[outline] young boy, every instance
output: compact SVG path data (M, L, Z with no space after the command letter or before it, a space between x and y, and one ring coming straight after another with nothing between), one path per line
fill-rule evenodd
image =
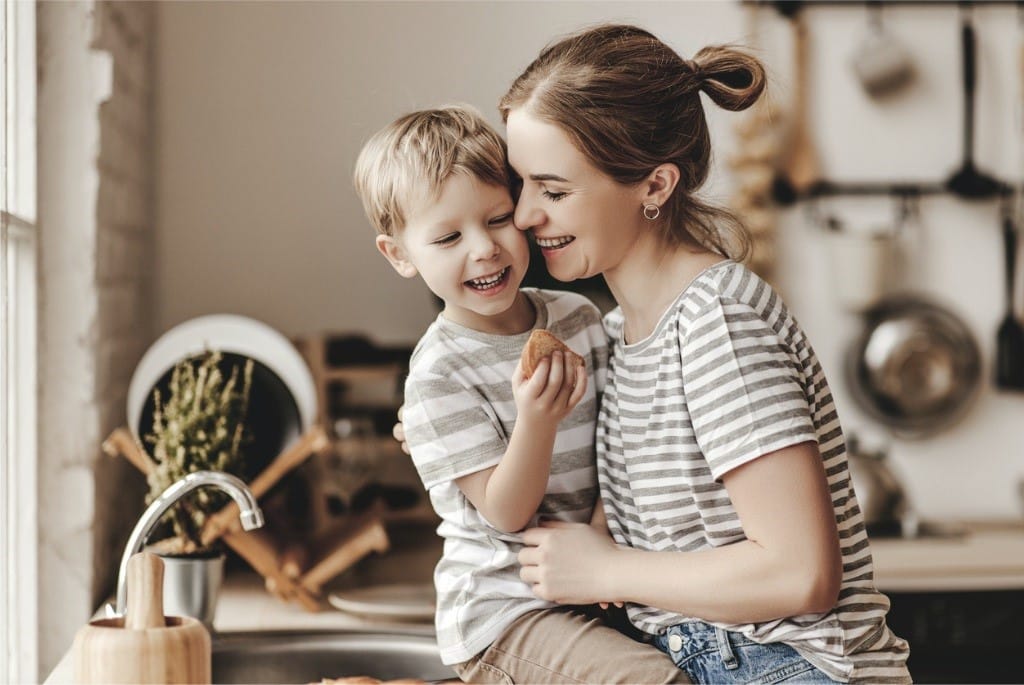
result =
M374 135L361 152L355 168L355 186L377 235L377 248L400 275L409 279L418 275L444 303L443 310L415 347L406 384L403 420L412 457L441 521L438 532L445 540L443 555L434 572L437 595L436 630L442 661L473 682L675 682L680 672L652 647L636 642L572 609L538 599L519 575L518 553L523 546L519 532L543 519L588 523L597 497L594 438L598 394L603 386L607 363L607 342L599 311L586 298L572 293L519 288L530 259L525 235L513 225L513 204L504 142L473 109L452 106L408 114ZM547 329L585 359L585 367L571 368L557 351L526 378L519 362L521 350L534 328ZM507 641L522 658L498 665L483 660L482 653Z

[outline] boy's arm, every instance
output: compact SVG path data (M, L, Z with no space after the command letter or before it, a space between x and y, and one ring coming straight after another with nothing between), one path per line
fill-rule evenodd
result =
M586 391L587 375L584 367L565 368L563 356L556 352L552 357L541 361L532 377L525 378L520 364L516 369L513 380L513 389L518 415L506 452L498 465L459 478L455 482L470 501L494 527L504 532L519 531L528 524L537 510L544 496L550 471L552 452L559 422L576 406Z

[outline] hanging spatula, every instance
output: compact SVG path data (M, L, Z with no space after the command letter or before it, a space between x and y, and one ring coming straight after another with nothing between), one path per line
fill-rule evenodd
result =
M1000 388L1010 390L1024 390L1024 326L1016 316L1014 305L1014 293L1015 271L1018 237L1012 211L1004 211L1003 222L1003 234L1005 257L1005 276L1007 311L997 331L996 370L996 385Z

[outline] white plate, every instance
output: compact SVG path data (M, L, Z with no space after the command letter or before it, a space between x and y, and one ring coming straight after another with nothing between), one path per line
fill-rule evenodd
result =
M332 592L328 597L329 603L336 608L346 612L363 616L410 620L432 620L435 612L435 591L432 583L404 584L382 585Z

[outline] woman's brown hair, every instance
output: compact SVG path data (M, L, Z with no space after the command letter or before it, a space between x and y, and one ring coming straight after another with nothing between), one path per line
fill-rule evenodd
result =
M533 63L517 78L498 104L504 120L513 109L524 108L538 118L561 127L592 164L621 184L633 185L642 181L655 167L668 162L679 167L680 179L675 191L661 209L663 237L671 245L695 244L741 261L751 249L749 235L738 219L727 210L702 201L695 193L707 179L711 154L710 137L699 93L703 90L718 106L737 112L754 104L765 87L765 70L757 58L727 46L708 46L699 51L692 60L686 60L648 31L630 25L603 25L569 36L547 47Z

